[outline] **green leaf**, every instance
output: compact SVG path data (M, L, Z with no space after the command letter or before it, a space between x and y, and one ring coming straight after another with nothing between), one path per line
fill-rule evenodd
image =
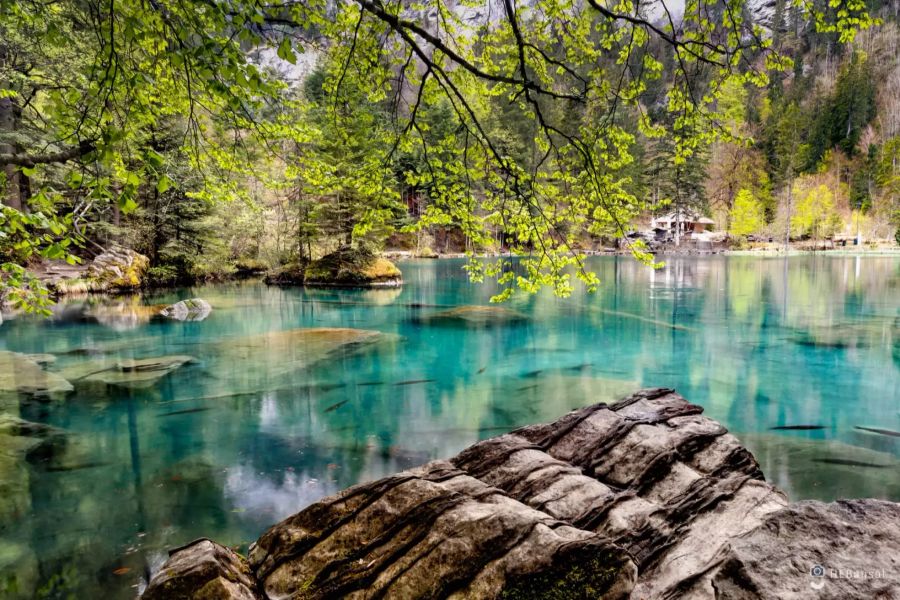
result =
M158 180L156 187L158 193L163 194L172 187L172 183L171 179L164 175Z
M79 188L83 181L83 176L81 172L77 171L71 171L68 177L68 184L70 188L75 189Z
M137 208L137 204L131 197L122 196L119 203L121 209L123 213L129 213L133 211Z
M296 56L294 52L290 41L285 38L281 42L277 50L277 54L281 59L286 61L292 64L296 64Z

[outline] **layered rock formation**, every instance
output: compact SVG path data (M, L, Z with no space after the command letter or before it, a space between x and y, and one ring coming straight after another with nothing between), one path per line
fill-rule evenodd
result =
M827 505L812 503L789 504L781 492L766 482L754 457L727 431L670 389L646 389L611 405L599 404L571 412L554 423L530 426L475 444L448 461L439 461L371 483L356 486L311 506L271 528L252 547L242 572L253 573L245 591L223 593L216 598L605 598L745 598L804 597L806 589L838 598L889 597L900 592L900 537L896 534L900 505L875 500ZM158 598L165 581L185 581L197 564L192 547L176 553L150 584L144 598ZM863 580L811 575L813 566L879 569L883 577ZM205 598L199 587L183 586L165 598Z
M138 289L144 285L150 262L148 257L127 248L111 248L96 256L86 269L65 269L58 266L49 266L38 276L45 281L50 288L58 294L83 294L91 292L126 291Z
M119 290L124 289L135 289L141 287L150 265L147 257L132 250L124 248L112 248L95 257L88 269L88 274L94 281L105 289Z

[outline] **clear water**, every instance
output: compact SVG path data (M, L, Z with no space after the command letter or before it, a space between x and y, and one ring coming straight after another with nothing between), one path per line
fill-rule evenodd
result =
M75 300L60 307L52 320L17 318L0 326L0 349L56 353L55 371L102 357L127 358L186 355L197 358L144 390L82 385L62 401L6 395L2 411L68 431L66 448L40 460L0 460L0 556L0 596L31 598L130 598L165 557L165 550L204 535L243 549L270 524L341 488L456 452L472 442L524 424L554 419L572 408L621 396L643 386L671 386L730 428L756 453L768 478L795 499L869 496L900 500L900 438L855 428L865 426L900 432L900 257L674 258L658 273L626 259L597 258L592 261L604 282L600 293L561 300L548 294L516 301L507 306L528 316L526 322L488 325L437 324L426 317L450 306L485 304L496 289L467 283L460 260L402 262L406 283L402 290L346 291L282 289L251 283L183 289L107 307ZM335 348L263 334L303 327L369 328L398 336L373 346ZM162 303L201 296L215 307L205 322L187 323L136 318L133 302ZM815 425L823 428L804 431L771 430L786 425Z

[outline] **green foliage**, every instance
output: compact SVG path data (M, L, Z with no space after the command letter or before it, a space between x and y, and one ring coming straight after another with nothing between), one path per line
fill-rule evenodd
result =
M85 235L94 243L122 242L149 252L161 278L174 271L181 277L228 270L236 258L256 258L262 237L260 194L290 196L296 259L309 260L316 245L375 249L398 225L460 231L472 251L471 278L494 277L506 287L497 299L550 286L562 296L571 291L573 273L591 290L599 284L578 251L585 237L622 237L635 217L659 202L705 209L706 146L717 140L744 144L751 92L796 63L767 39L742 0L727 0L720 6L688 1L678 27L653 23L635 3L549 0L534 6L503 2L499 16L470 2L463 11L443 2L430 6L397 2L212 3L195 1L123 2L118 1L0 2L0 143L7 204L24 216L4 215L4 260L19 265L36 256L67 258ZM831 143L852 154L871 115L874 95L868 63L860 53L847 64L836 86L833 110L824 111L815 136L797 133L802 113L799 96L771 108L765 144L777 183L791 178L805 153L817 160ZM780 12L845 45L876 22L862 1L818 3L796 0ZM286 76L310 43L322 56L321 66L298 87ZM498 245L523 259L519 272L501 262L482 263L475 253ZM427 207L417 223L404 218L401 193L421 195ZM779 46L790 47L786 27L775 36ZM652 261L641 245L632 246L636 258ZM656 165L656 177L646 177L647 165ZM658 183L664 193L645 193Z
M23 310L28 313L37 313L47 316L51 314L49 308L52 304L48 290L34 277L28 274L24 267L11 263L4 263L0 268L3 278L3 301L16 309Z
M873 71L865 55L859 52L853 52L849 61L841 70L836 81L834 93L821 99L811 137L811 153L807 158L810 166L819 161L826 151L836 146L851 157L856 152L861 133L875 115L875 84Z
M819 185L811 186L805 189L799 182L795 187L794 193L797 200L796 208L791 219L791 227L794 235L801 236L807 235L816 239L832 235L841 224L840 219L834 211L832 191L826 185Z
M730 234L736 236L746 236L759 231L765 225L763 208L750 190L742 189L736 194L730 220L731 224L729 231Z
M301 249L324 236L337 240L340 246L374 248L391 232L396 217L400 214L399 189L395 171L385 157L391 146L392 137L387 128L389 120L383 106L364 92L342 65L332 60L315 72L304 84L304 97L294 102L288 132L296 149L288 161L287 176L294 186L301 217L299 232ZM331 96L331 90L340 84L343 95L339 104Z
M185 282L185 271L175 266L170 265L152 266L148 271L147 276L148 284L154 287L172 287Z

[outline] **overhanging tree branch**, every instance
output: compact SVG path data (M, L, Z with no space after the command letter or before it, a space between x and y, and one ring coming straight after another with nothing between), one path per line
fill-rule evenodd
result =
M54 153L36 154L9 153L5 154L0 154L0 164L10 165L31 168L37 165L42 164L64 163L91 153L96 150L96 144L92 141L83 141L77 146L71 147Z

